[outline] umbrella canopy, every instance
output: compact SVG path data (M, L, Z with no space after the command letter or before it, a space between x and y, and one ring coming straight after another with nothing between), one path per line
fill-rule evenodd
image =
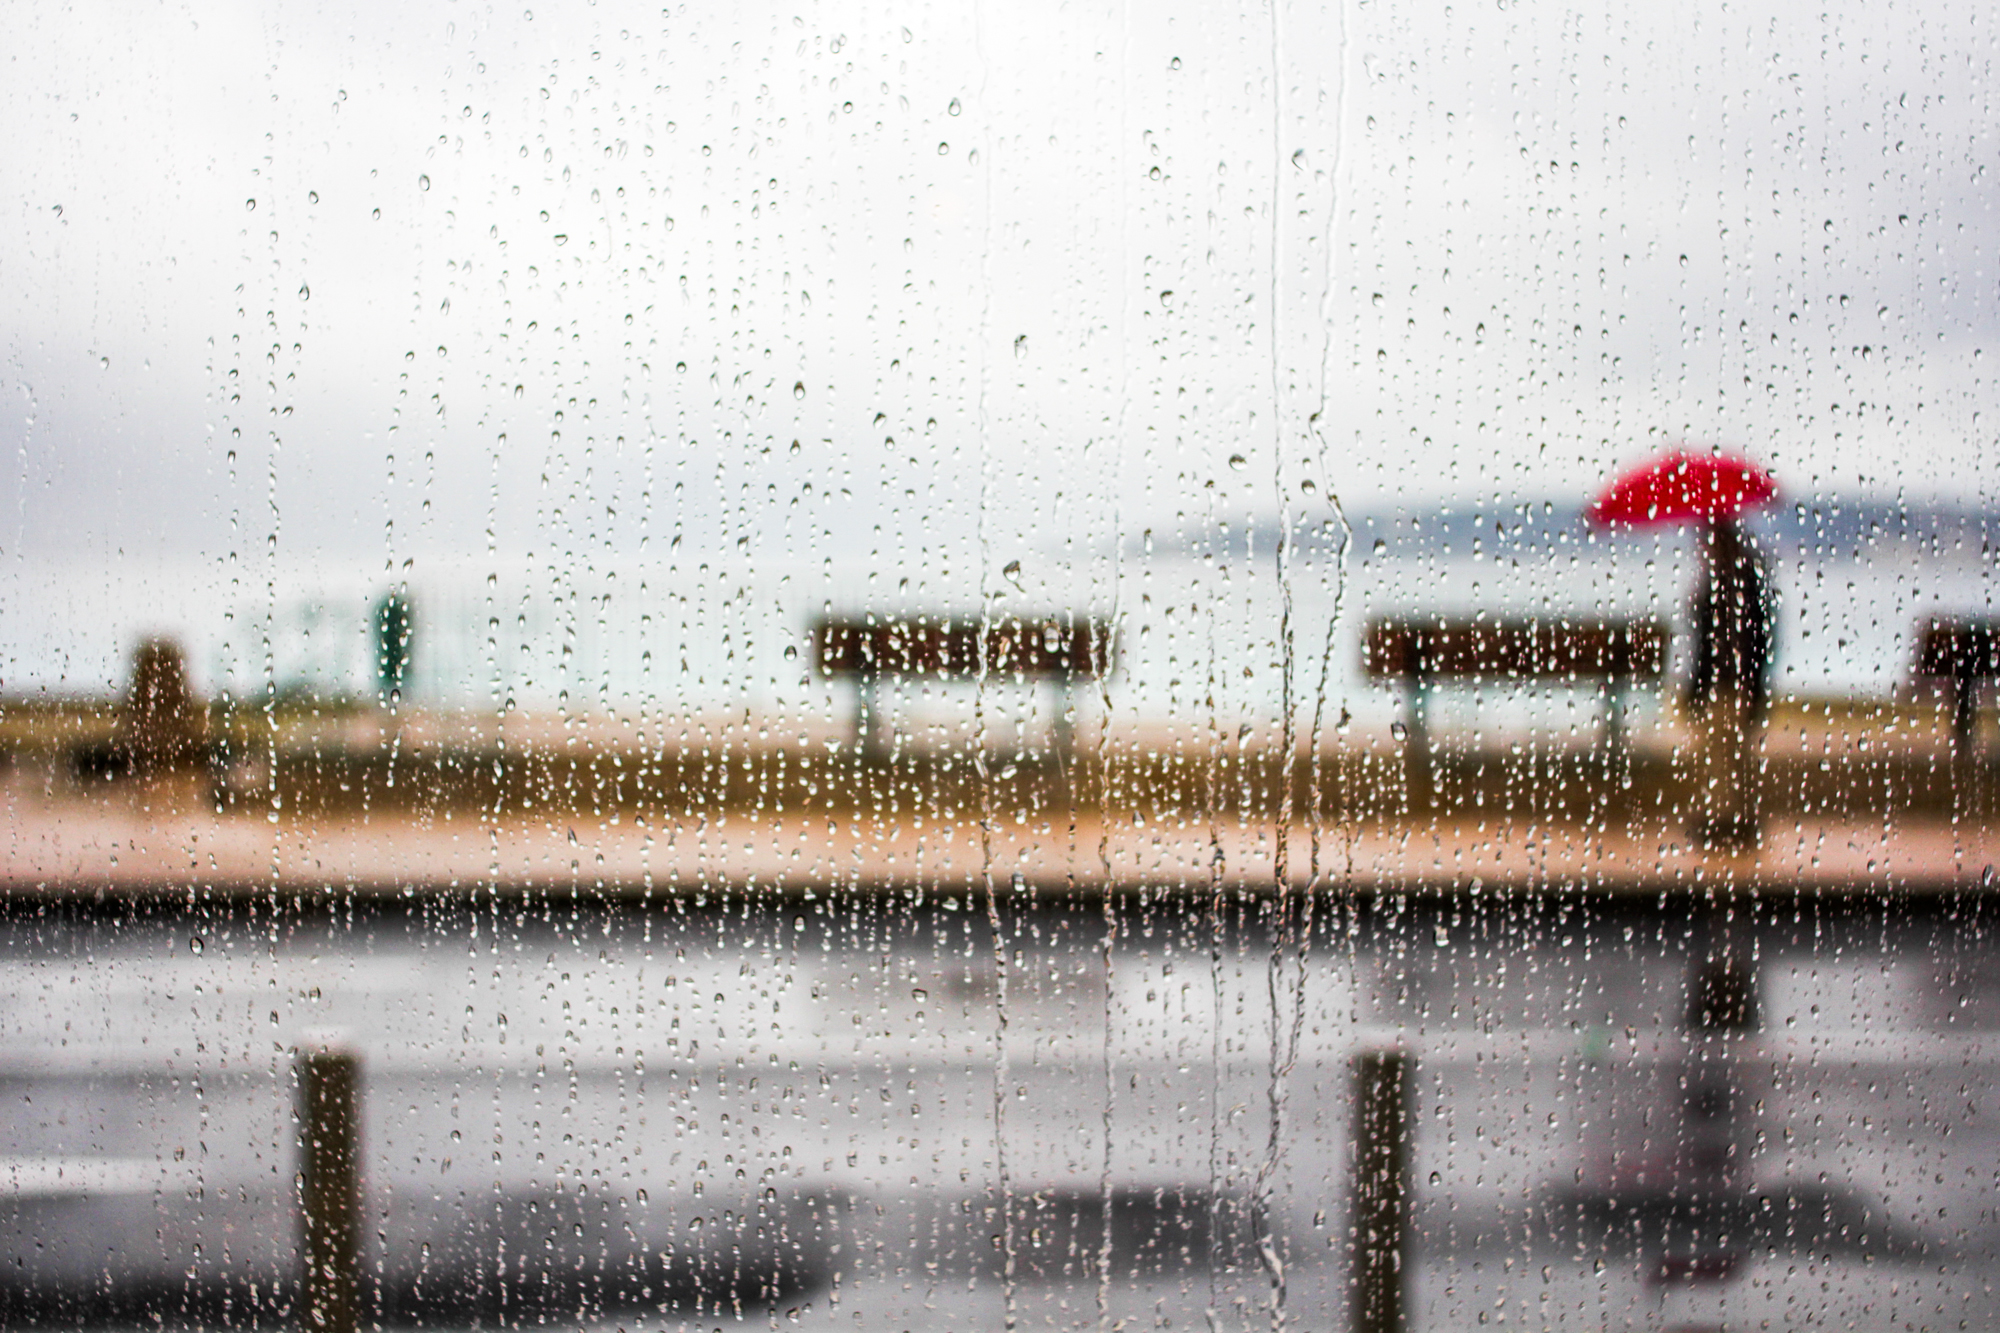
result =
M1744 458L1720 453L1677 450L1649 461L1615 479L1586 512L1594 526L1640 526L1731 517L1775 499L1778 490L1770 473Z

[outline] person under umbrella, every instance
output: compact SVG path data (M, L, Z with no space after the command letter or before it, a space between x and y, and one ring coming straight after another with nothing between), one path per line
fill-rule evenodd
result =
M1701 524L1702 577L1693 604L1694 651L1687 693L1688 714L1693 724L1698 787L1689 830L1691 839L1707 849L1729 850L1755 847L1761 840L1759 788L1752 760L1768 713L1773 641L1773 594L1768 572L1741 520L1742 513L1776 498L1776 486L1768 473L1747 461L1721 454L1676 451L1619 477L1593 505L1588 516L1597 526L1641 526L1690 521Z
M1772 596L1764 562L1738 519L1726 516L1704 526L1704 577L1693 606L1694 655L1687 693L1687 706L1700 737L1699 756L1706 812L1691 827L1696 840L1709 847L1755 846L1761 839L1756 783L1751 771L1752 755L1768 715L1772 650Z

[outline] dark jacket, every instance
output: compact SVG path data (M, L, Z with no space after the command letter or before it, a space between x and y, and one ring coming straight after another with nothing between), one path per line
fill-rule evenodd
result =
M1694 661L1688 685L1689 708L1704 713L1708 703L1723 691L1747 692L1753 717L1761 719L1768 708L1772 656L1773 610L1770 581L1761 557L1741 534L1729 533L1714 537L1707 578L1696 596L1694 607Z

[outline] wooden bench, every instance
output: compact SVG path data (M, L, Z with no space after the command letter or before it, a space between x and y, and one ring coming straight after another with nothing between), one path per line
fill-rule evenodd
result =
M2000 678L2000 621L1980 619L1933 619L1921 626L1914 675L1918 683L1944 687L1950 694L1952 710L1952 735L1955 751L1969 756L1976 731L1979 688Z
M1055 743L1066 752L1072 741L1072 690L1075 682L1109 675L1116 659L1114 636L1108 624L1089 618L1001 619L989 622L963 617L896 619L870 617L824 620L813 626L814 660L822 677L854 681L858 690L853 732L859 750L874 757L887 753L891 739L880 721L879 683L887 677L969 681L979 679L1048 681L1054 688Z
M1426 723L1430 693L1437 684L1482 680L1533 681L1593 686L1607 697L1603 746L1608 755L1621 754L1626 746L1623 693L1641 684L1658 682L1666 672L1670 634L1664 622L1651 618L1621 621L1557 617L1498 621L1410 618L1371 621L1364 640L1364 671L1370 679L1404 685L1408 752L1416 766L1427 769L1431 752Z

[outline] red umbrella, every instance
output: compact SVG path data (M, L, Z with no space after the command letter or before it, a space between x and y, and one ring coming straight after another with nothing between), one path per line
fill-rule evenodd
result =
M1649 461L1615 479L1586 512L1593 526L1640 526L1731 517L1773 500L1778 490L1770 473L1744 458L1720 453L1677 450Z

